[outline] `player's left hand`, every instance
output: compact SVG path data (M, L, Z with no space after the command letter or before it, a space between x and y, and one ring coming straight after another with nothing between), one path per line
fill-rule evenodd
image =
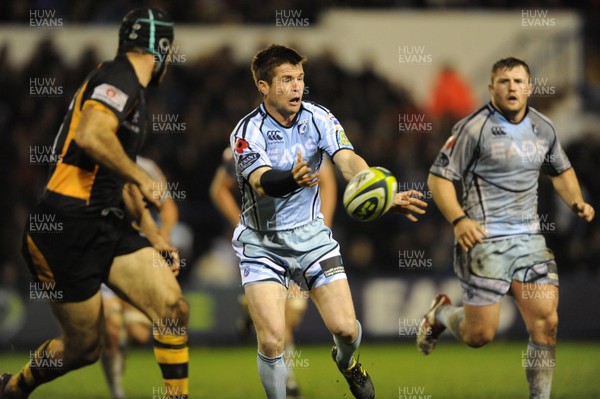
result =
M171 269L175 276L179 275L180 269L180 260L178 250L161 237L160 235L160 239L152 245L161 255L164 259L166 263Z
M590 222L594 219L595 215L595 211L593 207L587 203L582 201L583 202L575 202L572 206L572 210L576 213L578 217L586 221L586 222Z
M317 172L311 174L311 169L308 164L303 158L302 153L298 150L296 162L293 167L292 172L294 179L299 187L311 187L316 185L319 181L319 173Z
M404 192L396 193L393 204L389 211L391 213L403 214L411 221L415 222L419 219L414 214L422 215L426 213L425 209L428 205L427 203L419 199L424 195L417 190L410 190Z

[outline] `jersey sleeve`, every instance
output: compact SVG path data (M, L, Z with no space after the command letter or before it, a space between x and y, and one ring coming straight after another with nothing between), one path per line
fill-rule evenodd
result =
M545 156L544 161L542 167L542 172L550 176L556 176L562 173L571 168L571 164L559 141L556 133L554 129L552 129L554 139L547 152Z
M473 134L472 130L458 124L453 128L453 132L440 151L434 163L430 169L430 173L452 181L457 181L461 179L474 156L477 148L478 138Z
M319 147L323 150L333 159L335 153L342 149L347 149L354 150L353 146L346 135L345 130L335 116L329 111L322 110L315 119L315 122L320 133Z
M113 62L105 65L102 65L94 76L91 77L86 88L85 100L83 106L91 106L98 109L113 112L120 122L124 121L128 114L135 106L138 100L139 90L139 83L135 74L125 69L122 64Z
M233 161L237 170L239 170L244 178L247 179L253 171L261 167L267 166L272 167L266 151L266 142L258 127L250 125L242 128L237 128L231 136L230 144L233 154Z

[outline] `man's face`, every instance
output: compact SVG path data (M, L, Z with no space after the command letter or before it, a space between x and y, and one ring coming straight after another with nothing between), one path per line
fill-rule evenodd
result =
M532 89L527 72L524 67L520 65L511 69L504 68L496 71L492 78L492 82L488 87L494 106L506 115L513 115L520 116L524 115L527 104L527 101Z
M294 65L287 63L274 67L274 76L272 82L268 83L263 81L259 81L259 87L266 103L274 110L285 118L287 118L299 112L301 104L304 88L304 73L302 64Z

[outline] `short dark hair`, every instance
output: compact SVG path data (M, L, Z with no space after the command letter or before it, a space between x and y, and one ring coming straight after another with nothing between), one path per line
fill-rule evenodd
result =
M511 70L516 67L521 66L525 69L529 79L530 75L530 69L528 65L525 61L518 59L514 57L510 57L499 60L492 66L491 73L491 79L493 83L493 77L495 73L499 70L503 69L507 69Z
M287 63L294 65L302 64L306 61L306 57L299 54L296 50L282 45L273 44L265 49L258 51L254 56L251 65L251 69L255 83L258 85L258 81L263 80L271 84L274 76L274 69L278 66Z

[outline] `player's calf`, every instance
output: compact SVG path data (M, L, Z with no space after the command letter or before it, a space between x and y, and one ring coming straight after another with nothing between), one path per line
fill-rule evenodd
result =
M173 304L167 306L163 316L152 321L152 332L154 339L154 351L155 357L161 369L167 392L167 396L171 398L187 399L189 392L188 365L189 361L188 334L189 305L183 297L179 297Z

